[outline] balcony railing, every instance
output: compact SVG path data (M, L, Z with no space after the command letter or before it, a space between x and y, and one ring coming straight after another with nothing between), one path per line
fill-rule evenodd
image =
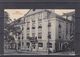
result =
M28 38L30 42L35 43L37 42L37 37L27 37L27 40Z

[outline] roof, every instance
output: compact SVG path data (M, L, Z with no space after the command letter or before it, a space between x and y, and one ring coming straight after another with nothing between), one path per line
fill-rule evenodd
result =
M25 16L29 16L33 14L34 14L45 11L50 12L52 10L46 9L30 9L25 15ZM59 15L54 12L51 12L51 14L55 14L55 17L60 19L64 21L68 21L69 22L71 20L66 20L66 19Z
M40 12L44 11L44 9L37 9L39 10L34 9L30 9L25 15L27 16Z
M63 16L68 16L76 14L75 13L75 11L71 11L73 12L66 13L65 12Z
M24 19L23 22L21 19L24 17L21 17L16 20L10 23L10 25L19 25L24 23Z

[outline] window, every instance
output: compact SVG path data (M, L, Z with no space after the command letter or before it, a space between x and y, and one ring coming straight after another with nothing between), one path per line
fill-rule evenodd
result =
M24 44L24 42L22 42L22 47Z
M22 34L22 41L24 37L23 36Z
M22 34L20 33L22 32L18 32L18 35Z
M29 27L30 23L31 22L27 22L27 27Z
M32 24L35 24L35 20L32 20Z
M30 43L28 42L25 44L28 46L30 46Z
M28 37L26 38L30 40L31 39L30 36L26 36Z
M27 36L29 36L29 33L27 33Z
M51 23L48 23L48 27L51 27Z
M31 31L29 30L25 31L28 33Z
M48 38L51 39L51 35L48 35Z
M20 37L17 38L20 39Z
M29 28L28 26L27 30L31 29Z
M43 19L47 19L47 12L43 12L43 16L44 14Z
M32 27L32 29L35 29L35 27Z
M47 17L48 19L52 17L53 17L53 13L52 15L51 12L47 12Z
M52 48L52 43L49 43L49 48Z
M32 23L35 23L35 20L32 20Z
M39 39L43 38L41 37L43 36L38 36Z
M48 32L49 35L51 35L51 32Z
M61 33L61 25L59 23L59 33Z
M22 31L24 29L23 25L22 27Z
M28 41L26 44L26 45L29 49L30 44Z
M42 21L43 20L38 18L38 21Z
M42 24L43 23L38 23L38 26L41 26Z
M68 26L69 26L67 22L66 24L67 28L66 29L66 36L68 33Z
M61 39L61 36L59 36L59 39Z
M43 22L40 20L39 19L38 24L41 24Z
M43 47L43 43L38 43L38 47Z
M39 33L43 31L42 30L40 27L38 30Z
M68 20L72 20L72 16L68 16Z
M33 48L35 49L35 45Z
M30 24L30 22L27 22L27 24Z
M19 18L18 23L21 21Z
M42 18L42 13L39 13L38 16L39 16L38 19L39 20L43 19Z
M42 26L38 26L38 28L42 28Z
M38 36L42 36L42 32L40 32L39 31Z
M59 28L61 28L61 25L59 23Z
M48 32L48 38L51 39L51 32Z
M35 37L35 33L32 33L32 37Z

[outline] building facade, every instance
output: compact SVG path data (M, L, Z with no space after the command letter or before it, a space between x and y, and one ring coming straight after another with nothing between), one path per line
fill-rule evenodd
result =
M54 52L63 50L67 49L68 41L70 38L70 26L71 20L66 19L61 16L57 15L55 12L55 10L41 9L37 9L33 10L31 9L28 13L24 15L24 19L23 30L22 31L23 37L21 36L19 34L18 39L19 37L20 36L20 45L19 43L20 47L19 46L20 50L33 51L41 52L39 51L44 52Z
M68 20L72 21L70 23L70 30L69 28L70 32L70 38L68 43L69 45L70 50L74 51L74 47L75 37L75 12L74 11L72 12L66 13L62 16L64 17Z

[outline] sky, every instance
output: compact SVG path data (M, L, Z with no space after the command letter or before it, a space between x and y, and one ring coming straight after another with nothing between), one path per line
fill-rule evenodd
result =
M25 15L23 14L25 14L30 10L28 9L5 9L4 11L8 12L10 19L15 20L13 19L17 19L23 16ZM63 15L63 13L66 13L71 12L76 10L74 9L55 9L55 13L60 14L58 15Z

